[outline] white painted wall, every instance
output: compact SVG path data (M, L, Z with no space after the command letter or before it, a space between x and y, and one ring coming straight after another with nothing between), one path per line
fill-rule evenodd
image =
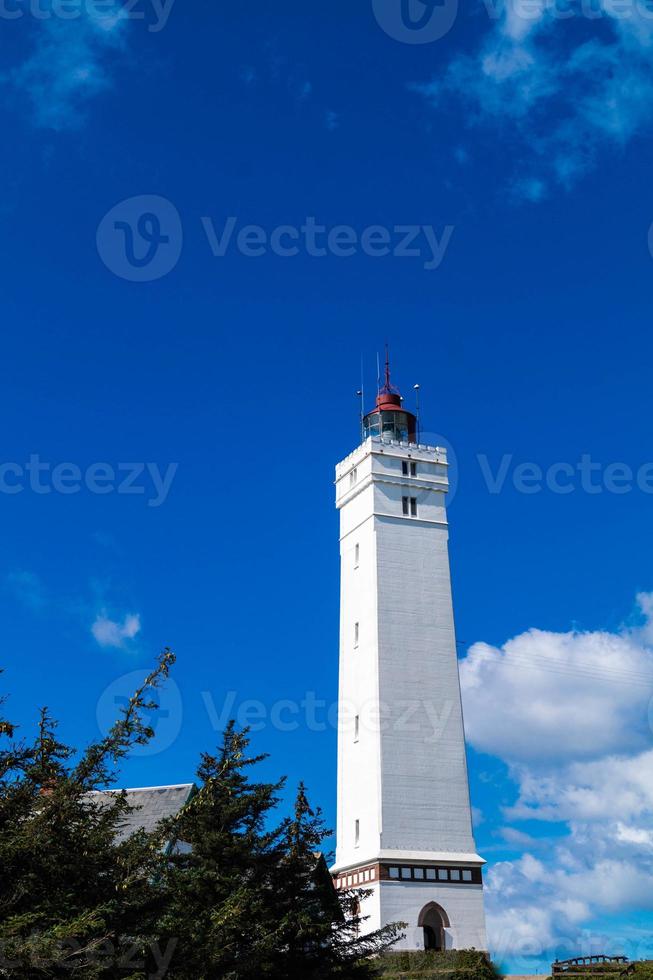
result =
M445 500L448 485L446 451L432 447L417 447L369 439L336 467L336 497L341 519L340 714L338 749L338 808L336 870L373 861L390 852L399 860L419 851L422 860L443 860L443 853L472 867L483 862L474 851L451 594ZM421 901L421 891L444 891L453 903L452 934L463 937L465 946L473 933L477 948L485 948L481 887L388 882L376 886L383 891L377 902L380 921L410 919L414 931L420 909L432 898ZM418 517L402 515L402 496L417 498ZM417 462L417 476L402 476L402 460ZM422 948L422 930L410 939L404 948ZM355 716L359 716L358 740L355 736ZM356 820L360 823L358 844L355 837ZM359 548L358 568L355 561L356 544ZM358 646L354 641L358 622Z
M388 705L388 725L381 734L382 848L397 850L474 852L461 704L450 586L446 526L394 518L376 518L377 529L379 694L382 702Z
M407 922L403 938L394 946L394 950L408 950L423 949L423 931L417 924L421 910L433 901L445 910L451 924L445 931L445 942L448 949L474 949L485 950L487 946L482 885L460 886L449 884L382 882L375 885L370 896L363 901L361 911L362 916L371 916L365 927L370 931L392 922Z

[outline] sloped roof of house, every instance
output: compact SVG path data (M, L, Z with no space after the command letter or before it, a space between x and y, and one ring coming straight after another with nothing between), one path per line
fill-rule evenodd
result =
M160 820L174 815L180 810L196 791L194 782L174 785L136 788L128 788L124 790L132 810L126 814L119 835L119 840L124 840L141 828L152 832ZM121 790L109 790L105 791L97 791L87 794L90 800L101 804L102 800L118 794Z

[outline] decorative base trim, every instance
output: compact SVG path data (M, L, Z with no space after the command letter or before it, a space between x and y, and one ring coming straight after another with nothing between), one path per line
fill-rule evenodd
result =
M479 866L463 867L441 864L388 863L384 862L361 866L333 874L334 886L339 889L363 887L377 881L387 882L447 884L459 886L482 885L482 872Z

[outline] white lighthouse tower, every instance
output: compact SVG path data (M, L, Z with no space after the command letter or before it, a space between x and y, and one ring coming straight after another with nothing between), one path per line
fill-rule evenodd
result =
M341 585L337 851L333 873L337 888L362 886L372 890L362 908L365 932L399 920L406 923L405 936L395 949L486 949L481 857L476 853L473 837L448 556L448 530L445 500L448 487L446 450L418 443L415 416L405 410L386 367L386 379L373 411L363 418L363 443L336 467L336 495L340 518Z

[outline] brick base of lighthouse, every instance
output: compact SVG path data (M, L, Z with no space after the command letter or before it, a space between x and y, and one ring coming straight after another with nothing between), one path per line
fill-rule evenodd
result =
M364 933L372 932L392 922L404 922L402 939L393 947L394 951L423 950L433 943L436 949L473 949L485 951L487 947L481 867L470 865L466 867L440 864L436 866L420 864L391 864L378 862L339 872L333 876L336 889L363 888L370 893L362 902L360 915L366 919L363 925Z

